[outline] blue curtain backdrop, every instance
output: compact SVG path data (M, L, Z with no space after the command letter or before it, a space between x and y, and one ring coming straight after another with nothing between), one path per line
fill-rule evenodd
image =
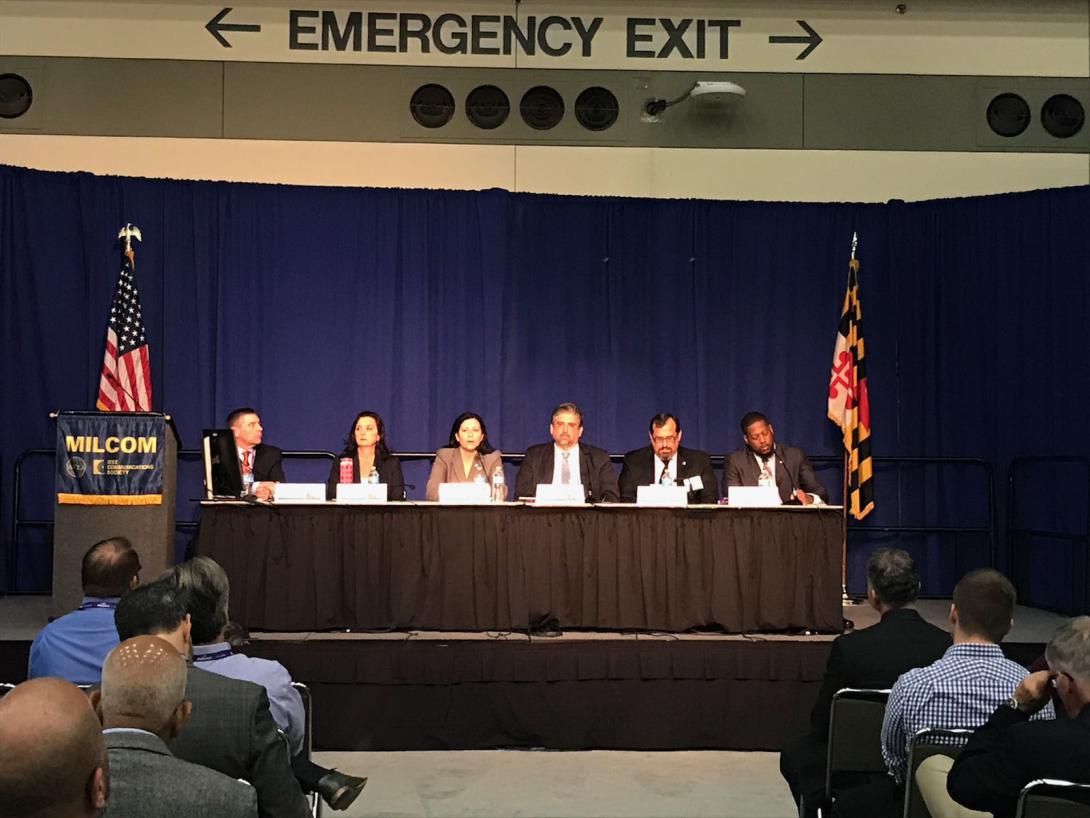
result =
M395 450L431 450L443 444L453 416L468 408L484 414L494 442L507 452L547 439L549 409L571 399L585 408L585 440L617 452L641 446L651 414L670 409L682 417L686 444L720 454L739 446L738 417L756 407L771 416L779 438L819 455L840 453L839 432L824 416L829 370L853 230L858 232L876 456L976 456L993 464L1003 527L1006 465L1016 455L1090 454L1086 422L1090 304L1090 188L905 204L802 204L622 199L482 192L340 189L117 178L0 167L0 262L5 399L0 406L3 552L11 561L13 465L20 451L53 444L50 410L93 407L103 349L106 315L119 267L116 231L128 221L141 227L137 272L151 352L155 407L173 414L186 446L238 404L258 407L270 442L286 448L339 450L355 412L368 407L382 412ZM986 473L978 469L882 467L874 525L987 525ZM880 541L908 545L924 562L926 591L945 594L963 571L990 560L986 536L938 537L921 535L852 538L850 588L861 591L866 553ZM42 532L21 532L17 588L48 590L50 563ZM1039 555L1038 595L1068 594L1069 562L1079 556L1070 548ZM51 466L26 462L22 515L49 517ZM1057 510L1042 493L1040 523L1085 528L1085 490ZM179 518L194 516L197 483L179 501ZM1049 470L1043 486L1080 479ZM821 472L839 498L839 470ZM421 497L426 466L410 472Z

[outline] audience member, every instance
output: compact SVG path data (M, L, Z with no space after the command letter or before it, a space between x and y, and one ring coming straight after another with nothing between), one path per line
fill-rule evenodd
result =
M114 537L97 543L88 550L82 559L81 576L84 599L78 609L55 620L41 630L32 643L29 656L28 678L51 676L63 678L75 684L98 684L104 658L119 642L114 622L114 613L118 600L138 585L141 567L137 553L125 537Z
M1026 668L1005 658L998 644L1011 628L1016 595L1009 580L995 569L979 569L964 576L955 587L949 619L953 629L953 644L939 660L928 666L908 671L893 686L887 706L882 729L882 751L890 776L876 785L851 789L838 802L838 813L843 816L880 816L898 813L907 772L908 743L915 733L924 728L974 728L983 724L989 715L1027 675ZM1050 705L1037 716L1052 718L1052 709Z
M174 757L165 743L180 733L193 708L185 698L186 662L173 645L157 637L143 636L125 640L109 654L103 668L101 690L91 694L100 707L111 774L111 792L106 814L110 818L185 818L205 812L218 818L250 818L257 815L256 793L249 785L215 771Z
M234 651L224 635L228 621L229 581L222 567L209 557L200 556L175 567L172 580L185 593L186 607L192 622L193 663L203 669L226 677L253 682L265 688L273 718L289 739L293 755L292 768L304 791L318 792L334 810L346 809L364 788L367 780L315 765L303 751L305 715L301 698L287 670L279 662L247 656Z
M0 699L0 818L84 818L101 815L106 802L109 789L108 767L100 724L86 695L69 682L54 678L25 681Z
M186 693L193 706L187 729L168 742L171 752L177 757L250 782L256 790L259 815L263 818L305 818L310 815L308 804L291 770L287 744L280 735L271 716L265 690L258 685L225 677L190 666L187 670ZM185 606L184 593L171 583L160 580L137 589L121 600L116 611L117 630L123 640L143 635L158 636L168 642L184 657L189 656L191 622Z
M1015 813L1019 792L1030 781L1042 778L1062 779L1090 784L1090 617L1080 616L1061 626L1049 642L1045 654L1050 670L1036 672L1024 678L1006 701L998 705L986 723L975 732L950 770L947 784L949 793L957 802L974 809L991 812L998 818L1011 818ZM1058 695L1068 718L1048 721L1030 721L1048 705L1053 688Z
M901 549L881 548L872 553L867 564L868 603L881 615L879 622L867 628L839 636L832 644L822 686L812 710L809 733L786 746L781 753L780 769L797 803L801 796L809 807L816 808L824 792L829 720L833 697L838 690L845 688L885 689L890 687L903 672L929 664L942 656L952 641L948 633L926 622L910 605L915 602L920 588L920 578L911 556Z

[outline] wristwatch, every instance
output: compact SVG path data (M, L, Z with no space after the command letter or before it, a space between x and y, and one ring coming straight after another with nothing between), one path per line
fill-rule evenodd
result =
M1015 696L1011 695L1005 702L1005 706L1022 713L1026 713L1027 712L1023 706L1023 703L1019 702Z

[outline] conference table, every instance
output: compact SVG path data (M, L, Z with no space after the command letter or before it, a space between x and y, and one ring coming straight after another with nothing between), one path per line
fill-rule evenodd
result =
M681 632L698 628L731 633L804 630L838 632L842 627L841 574L842 511L839 506L744 509L719 506L648 508L619 504L538 507L516 503L464 506L417 502L353 505L330 503L289 505L206 501L203 506L195 552L215 558L230 576L230 617L247 628L277 631L355 630L528 631L562 629L625 630Z

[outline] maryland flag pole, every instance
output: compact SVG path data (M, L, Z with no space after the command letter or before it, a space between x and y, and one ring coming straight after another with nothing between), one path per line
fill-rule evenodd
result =
M846 293L837 332L829 386L828 417L842 429L845 452L845 511L859 521L874 509L873 472L870 444L871 429L864 342L858 276L860 266L855 254L859 237L853 233ZM846 570L846 554L841 569ZM844 548L846 552L846 529Z

